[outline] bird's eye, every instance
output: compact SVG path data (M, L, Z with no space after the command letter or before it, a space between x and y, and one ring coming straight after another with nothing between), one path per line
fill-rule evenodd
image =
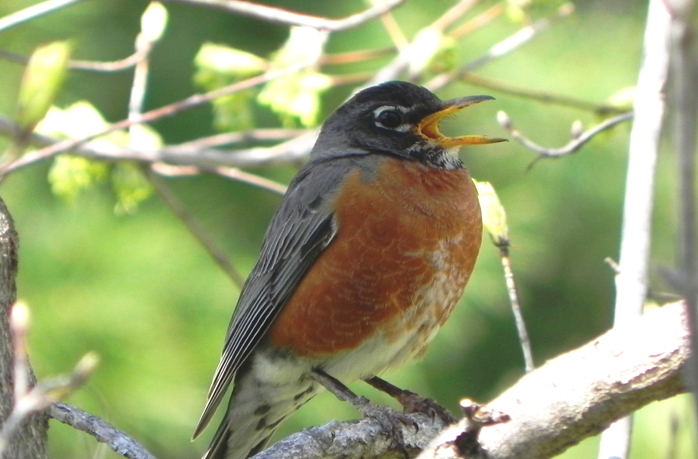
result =
M376 124L382 127L390 129L395 129L402 125L403 121L402 115L399 111L392 109L384 109L375 114L375 118Z

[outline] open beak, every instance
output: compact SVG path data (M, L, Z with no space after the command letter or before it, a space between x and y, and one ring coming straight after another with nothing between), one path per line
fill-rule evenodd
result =
M491 138L479 135L469 135L454 137L448 137L443 135L439 130L438 125L440 121L447 117L452 115L469 106L488 100L494 100L493 96L479 95L444 101L442 109L425 117L417 126L419 133L426 138L437 143L440 146L447 149L467 145L478 145L502 142L508 140L501 138Z

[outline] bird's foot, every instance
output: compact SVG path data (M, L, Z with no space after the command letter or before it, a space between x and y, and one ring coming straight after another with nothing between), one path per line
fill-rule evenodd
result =
M410 455L404 438L403 431L403 427L410 427L419 430L418 425L406 415L389 407L374 404L370 402L364 397L360 397L367 402L357 410L366 418L370 418L375 420L381 425L383 432L386 432L392 443L391 448L402 454L405 459L409 459Z
M382 429L390 438L392 442L392 448L401 453L405 459L409 459L410 455L406 446L403 434L403 427L408 426L418 430L417 424L407 416L389 407L382 406L371 403L366 397L358 396L341 382L321 370L317 369L309 376L322 385L339 399L349 403L366 418L374 419L381 425Z
M423 413L429 415L432 419L437 417L447 425L457 422L457 418L447 409L439 404L434 400L430 398L424 398L413 392L402 389L376 376L365 379L365 382L377 389L389 395L398 401L403 407L405 413Z

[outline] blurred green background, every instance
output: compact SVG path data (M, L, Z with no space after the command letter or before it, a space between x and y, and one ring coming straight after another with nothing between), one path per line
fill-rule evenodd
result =
M0 190L14 216L21 239L19 297L29 304L32 314L30 345L32 363L40 378L67 372L83 353L93 350L101 356L101 365L85 387L67 401L101 416L140 440L158 458L195 458L202 453L212 432L192 444L189 439L200 413L238 291L158 197L152 197L131 214L115 214L115 198L109 186L98 186L69 203L53 195L47 182L48 164L36 165L9 177ZM612 271L602 260L617 258L629 130L627 124L597 138L577 155L540 162L527 171L534 155L515 142L462 151L462 157L476 179L493 182L508 213L513 243L512 260L537 365L588 341L610 328L614 295ZM533 89L559 93L600 103L622 88L634 85L639 67L646 2L589 0L575 2L576 13L555 23L529 44L477 71L478 75ZM435 398L453 410L464 395L486 403L522 375L523 364L496 249L485 240L478 265L461 304L422 361L386 377L393 383ZM202 8L167 3L170 18L167 33L154 51L145 108L156 108L200 91L193 85L193 59L203 42L221 43L264 56L278 48L288 36L288 28ZM0 33L0 49L29 55L37 45L59 39L71 39L76 59L115 60L131 54L145 0L91 0ZM267 223L280 199L269 192L216 177L205 176L166 180L242 272L247 273L254 261ZM543 145L560 146L568 141L571 122L580 119L589 127L600 120L593 113L516 97L457 81L438 94L443 98L487 92L498 99L469 110L444 128L449 132L507 136L494 119L497 110L505 110L524 134ZM664 458L674 443L677 457L694 457L687 398L681 397L645 408L638 417L632 458ZM125 118L132 72L110 74L71 72L56 104L62 107L79 100L91 100L110 122ZM656 267L674 263L674 160L669 150L660 158L653 244L653 289L665 289ZM153 126L169 144L213 134L210 105L159 121ZM119 457L98 447L93 439L52 421L50 446L52 458ZM457 61L468 62L522 26L504 15L457 42ZM358 415L329 396L319 396L280 429L279 436L335 418L350 419ZM330 36L329 53L392 45L379 20L356 29ZM409 38L452 5L453 1L409 0L393 13ZM367 7L362 1L309 2L301 0L275 0L267 3L312 14L341 18ZM13 117L22 67L0 59L0 113ZM352 86L339 86L322 97L323 118L349 94ZM332 74L374 70L388 62L385 58L368 63L323 69ZM598 439L588 440L565 454L566 459L595 457ZM294 166L263 169L258 174L286 183L294 175ZM264 107L254 112L258 127L278 127L278 119ZM33 0L2 0L0 17L32 4ZM497 2L482 1L465 18L471 18ZM388 401L359 383L352 387L374 399Z

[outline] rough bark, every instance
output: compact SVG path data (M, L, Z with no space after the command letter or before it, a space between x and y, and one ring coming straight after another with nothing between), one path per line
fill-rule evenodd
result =
M0 198L0 421L4 424L14 406L13 343L9 323L9 316L12 306L16 300L16 277L18 269L18 238L12 218L4 202ZM48 424L48 416L44 413L39 413L28 417L12 437L2 459L46 459L46 451ZM32 386L36 382L33 373L29 367L29 381Z

